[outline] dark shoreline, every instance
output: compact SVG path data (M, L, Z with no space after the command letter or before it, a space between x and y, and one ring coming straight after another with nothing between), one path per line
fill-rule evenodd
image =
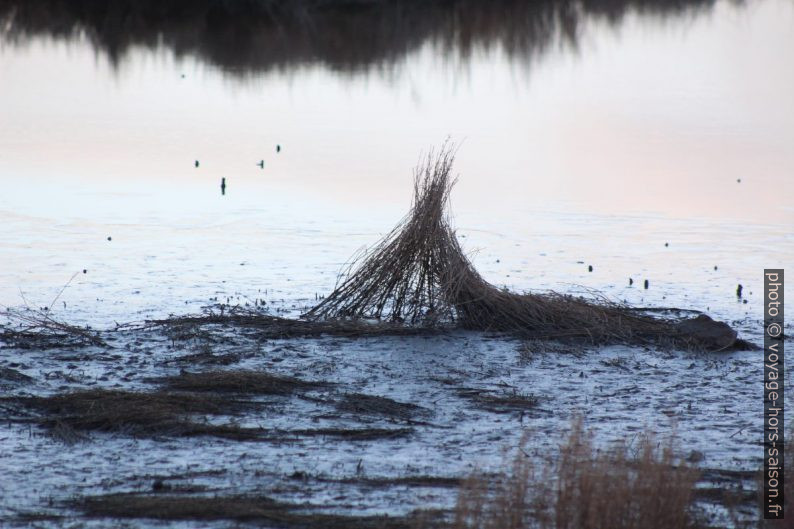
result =
M654 17L686 17L712 8L714 0L541 0L536 2L521 0L416 0L328 1L240 0L236 1L76 0L0 0L0 40L10 43L23 43L33 38L45 37L61 40L86 39L115 66L121 64L133 48L166 49L178 57L194 56L237 77L317 63L338 72L353 74L371 68L393 66L409 53L431 42L446 51L465 57L475 50L500 46L511 57L529 62L534 57L556 46L577 47L583 25L595 20L617 25L629 12Z

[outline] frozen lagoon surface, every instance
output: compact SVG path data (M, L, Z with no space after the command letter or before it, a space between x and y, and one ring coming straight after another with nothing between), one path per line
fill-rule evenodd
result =
M320 63L243 75L191 55L176 57L167 49L131 49L120 63L112 63L84 39L5 41L0 49L0 253L0 304L50 307L57 318L102 329L172 314L196 313L209 303L266 304L273 312L294 317L332 287L349 257L390 230L410 205L411 172L420 151L450 135L461 143L452 207L460 239L487 280L518 290L599 291L610 299L637 305L699 309L734 326L746 340L761 344L762 269L794 263L794 196L790 178L794 164L794 81L785 50L792 48L794 9L789 1L761 0L740 7L727 2L677 20L629 13L616 27L594 18L583 28L578 51L560 45L523 60L495 46L462 56L427 42L391 64L343 74ZM378 479L418 476L463 477L475 470L497 471L524 435L538 458L553 454L578 413L603 445L650 430L665 435L675 430L682 455L700 451L706 475L761 467L762 356L757 350L707 354L624 346L575 349L466 332L410 337L264 340L244 330L212 329L213 341L177 340L154 330L118 333L108 348L0 349L0 366L32 377L29 381L0 380L5 395L45 395L85 388L154 389L156 377L209 369L253 369L335 384L303 395L263 397L257 410L232 418L242 425L284 431L314 428L410 428L410 434L395 439L343 440L314 436L267 443L205 437L141 439L92 432L89 441L66 446L36 427L3 421L0 429L0 518L8 525L29 525L24 515L48 513L67 517L35 522L40 526L106 525L107 520L84 521L63 502L99 493L150 491L154 480L215 494L256 493L330 512L401 514L417 508L449 508L457 490L450 485L378 485ZM335 405L347 392L375 395L425 407L420 421L345 412ZM477 395L537 396L538 407L524 412L483 406ZM130 526L175 526L135 519ZM736 299L736 284L744 285L744 300Z

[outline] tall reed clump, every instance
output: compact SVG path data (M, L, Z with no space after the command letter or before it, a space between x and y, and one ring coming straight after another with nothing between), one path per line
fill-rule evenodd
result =
M697 473L674 456L671 441L658 446L651 437L646 437L632 450L626 444L601 452L593 446L591 436L584 432L580 421L576 421L566 442L561 448L559 458L539 473L521 450L509 470L494 482L483 477L474 476L468 480L460 492L452 524L453 529L681 529L696 527L696 523L692 508Z
M498 288L485 280L472 265L459 243L447 213L451 189L455 181L451 174L455 150L446 143L437 154L431 152L415 171L414 196L410 212L390 233L343 272L335 290L303 316L310 320L373 320L425 325L453 323L467 329L513 333L526 338L584 339L594 342L671 342L677 345L705 349L719 349L732 346L737 334L726 325L712 320L704 315L692 320L677 321L659 318L601 297L585 298L553 293L520 293Z

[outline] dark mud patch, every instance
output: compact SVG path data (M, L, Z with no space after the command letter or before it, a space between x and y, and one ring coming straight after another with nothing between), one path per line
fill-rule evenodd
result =
M173 521L184 520L198 521L229 520L244 522L257 521L285 529L413 529L422 521L424 527L440 527L438 512L416 512L403 517L375 516L350 516L310 512L308 506L283 503L265 496L245 495L213 496L191 496L172 494L112 494L84 498L71 505L91 517L139 519L144 518Z
M184 437L206 435L240 440L257 439L261 430L242 428L233 424L212 424L208 422L198 422L192 418L197 415L231 415L244 409L249 404L215 396L158 391L149 393L128 391L104 390L98 389L74 392L46 397L23 397L10 400L26 408L44 413L39 422L50 429L53 435L69 442L73 432L85 431L114 432L133 436L146 437L163 435Z
M0 367L0 387L7 385L16 385L33 383L34 379L12 368Z
M210 308L205 314L147 321L147 326L159 326L165 328L167 333L176 328L184 340L203 335L201 330L211 325L242 328L256 331L258 338L273 339L280 339L329 336L354 338L367 337L429 335L437 334L441 329L431 329L381 321L376 321L335 319L321 320L293 319L274 316L263 312L236 307L219 306Z
M287 433L302 437L311 436L330 437L353 441L394 439L397 438L403 438L411 435L415 432L413 428L320 428L316 429L310 429L292 430Z
M315 382L302 380L297 378L272 374L264 372L247 370L214 370L202 372L183 372L176 376L159 379L162 384L169 389L182 391L271 395L286 395L302 391L326 388L332 385L327 382Z
M353 413L360 415L371 415L405 420L409 420L419 416L431 414L431 410L415 404L399 402L386 397L356 393L345 394L337 404L337 409L341 411Z
M475 389L465 389L458 392L460 396L469 400L476 406L487 411L498 413L506 413L518 411L523 411L536 410L540 399L532 394L524 394L516 392L493 393Z
M228 366L240 362L244 355L237 353L227 353L217 354L208 348L203 348L202 350L164 361L163 364L176 364L188 366L204 365L211 366Z
M379 489L397 486L411 487L442 488L458 488L463 484L464 480L456 477L423 475L416 476L377 477L363 476L359 476L344 478L336 478L319 477L315 480L324 482L349 484L370 487ZM297 474L289 477L304 480L310 476Z
M6 417L13 421L33 423L46 427L50 436L68 445L88 440L83 432L109 432L136 437L190 437L203 435L241 441L287 442L308 437L326 437L349 441L382 440L407 437L415 432L412 428L362 428L334 427L302 429L286 429L246 428L230 422L218 422L209 418L235 416L265 408L267 403L242 398L248 395L286 395L330 386L324 382L309 382L295 378L254 371L237 370L182 374L157 380L165 387L151 392L96 389L77 391L44 397L15 397L2 399L3 408L16 413L17 417ZM371 409L397 417L409 417L418 410L418 406L396 402L386 398L356 394L351 400L368 403ZM322 404L333 405L333 401L304 397Z

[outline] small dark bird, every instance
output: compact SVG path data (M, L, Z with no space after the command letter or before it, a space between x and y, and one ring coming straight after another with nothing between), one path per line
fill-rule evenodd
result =
M276 150L277 153L281 151L281 147L279 143L278 145L277 143Z
M645 279L647 280L644 280L644 289L648 289L649 287L649 280Z
M195 160L194 164L196 168L198 168L200 164L198 160Z
M87 269L83 269L83 274L87 274Z
M631 278L629 278L629 284L630 286L633 285L633 279Z
M665 242L665 247L669 247L669 243L667 242Z
M261 161L256 164L261 168L259 169L262 169L264 168L264 160L259 160Z
M593 267L592 265L588 265L588 270L589 272L593 272Z
M737 183L741 183L741 178L738 178L737 181Z
M111 235L110 237L109 235L107 238L107 241L111 241L112 239Z
M742 296L743 286L740 284L739 283L736 290L736 294L737 298L741 298Z
M225 195L226 185L226 181L225 177L222 177L221 186L222 195Z
M716 264L714 267L715 272L717 269L718 271L718 267Z

